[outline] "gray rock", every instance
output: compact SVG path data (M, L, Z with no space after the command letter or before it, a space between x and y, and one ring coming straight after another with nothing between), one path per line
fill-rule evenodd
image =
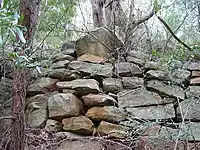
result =
M156 92L160 94L160 95L164 95L177 98L183 99L185 98L185 94L183 89L181 87L173 85L168 85L163 83L163 82L156 80L150 80L152 81L148 81L147 84L147 88Z
M135 75L136 76L142 76L143 73L141 69L136 65L132 63L125 62L121 62L116 64L115 65L115 71L116 75L118 75L122 77L130 77Z
M127 55L133 57L143 60L147 60L149 56L148 55L148 54L143 53L139 51L135 51L134 50L127 52Z
M146 71L151 70L155 70L159 69L160 65L159 62L147 61L145 64L145 69Z
M69 55L73 57L76 57L76 49L74 48L67 48L69 49L64 49L62 50L62 54L67 55Z
M103 143L101 141L97 140L86 139L82 138L83 139L78 138L80 139L72 140L64 140L64 141L59 143L59 145L55 148L51 149L54 150L101 150L105 149L105 147Z
M69 55L65 55L65 54L60 53L56 55L52 58L52 62L54 63L58 61L62 61L67 60L71 61L75 60L75 58Z
M121 79L117 78L107 78L103 80L103 90L106 92L111 92L116 93L123 89L122 83Z
M128 58L126 58L128 62L133 63L140 66L144 66L145 65L145 61L141 59L129 56L126 57Z
M86 94L92 93L96 94L100 92L99 88L99 84L96 80L92 79L75 79L77 80L69 81L57 82L56 86L60 89L68 89L75 90L77 91L79 96L88 95Z
M47 108L48 102L48 96L47 96L43 94L39 94L41 95L37 95L28 99L27 101L28 103L26 111L26 116L27 124L31 127L44 127L46 122L48 118Z
M68 41L64 43L63 44L61 50L61 51L72 48L75 48L76 43L74 42L76 41Z
M184 118L184 120L199 121L200 121L200 99L198 98L191 98L189 99L185 99L184 101L180 102L180 106L177 107L177 117L180 121L182 118L182 114Z
M60 121L64 118L69 117L82 115L80 114L84 113L84 110L83 103L77 97L72 94L68 93L60 93L53 95L49 97L48 102L48 106L49 118Z
M191 72L186 70L180 69L175 70L177 71L172 72L172 79L175 83L182 84L187 84L189 81L191 74Z
M114 52L115 48L122 46L122 42L109 30L105 28L102 27L90 32L92 33L87 35L86 35L78 39L76 42L77 55L80 56L84 54L89 53L93 55L99 56L101 57L108 58L111 52Z
M112 72L113 68L112 64L109 64L107 63L103 65L101 64L97 64L85 62L79 61L73 61L69 64L69 68L79 71L83 73L83 75L87 76L98 77L102 78L103 77L112 77Z
M173 104L168 104L164 105L153 106L145 107L130 108L126 108L126 111L133 116L132 117L132 118L141 119L155 120L162 119L166 119L175 118L175 112Z
M44 78L46 77L43 77L39 79L34 82L33 84L29 85L27 90L27 94L32 96L34 95L46 93L52 92L56 90L56 82L58 82L58 79L53 79L48 77Z
M148 91L144 88L139 88L141 89L129 90L125 90L118 93L118 103L119 107L125 108L128 107L132 107L145 106L154 105L163 104L172 103L172 101L170 99L169 101L164 99L164 101L158 94L151 92Z
M143 78L133 77L122 77L122 83L124 88L127 89L133 89L141 87L144 85L144 81Z
M170 80L169 74L167 72L158 70L150 70L145 74L145 78L148 79L152 79L150 80L154 79L168 81Z
M189 85L188 90L186 93L186 97L189 98L196 97L200 97L200 86L190 86Z
M58 132L62 130L62 123L58 121L50 119L48 119L46 123L45 130L46 130L50 132Z
M82 78L82 77L81 73L75 70L71 70L62 68L60 69L52 69L48 71L46 72L48 73L46 73L48 77L54 78L58 79L62 81L70 81L75 79L79 79Z
M62 61L58 61L52 64L51 67L53 69L66 68L67 68L70 62L69 60L64 60Z
M186 64L185 65L188 70L193 71L200 71L200 61L196 61L198 62L190 62Z

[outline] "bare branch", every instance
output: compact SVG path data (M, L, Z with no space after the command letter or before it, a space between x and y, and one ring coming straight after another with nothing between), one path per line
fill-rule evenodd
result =
M169 26L161 17L157 16L157 17L167 29L176 40L185 47L189 50L191 51L193 49L189 48L191 47L189 46L175 35L171 28Z
M4 117L0 117L0 120L7 119L16 119L12 116L2 116Z
M149 14L138 20L137 20L131 24L135 24L136 26L139 25L144 22L148 20L152 17L153 17L155 13L154 10L153 8L152 10Z

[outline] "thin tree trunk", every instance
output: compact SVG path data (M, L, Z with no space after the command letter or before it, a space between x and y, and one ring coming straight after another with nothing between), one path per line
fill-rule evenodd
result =
M15 68L14 73L13 79L13 83L12 108L12 114L14 118L12 121L11 140L11 144L10 146L11 150L24 150L25 144L24 146L25 136L25 123L24 104L26 96L26 86L27 73L26 68ZM41 0L20 0L20 12L24 17L23 21L21 25L25 26L27 28L27 32L23 34L25 38L27 42L27 44L22 48L32 47L32 40L37 24L39 16L40 8L41 4Z
M12 114L14 118L12 121L11 140L11 149L14 150L24 150L24 131L25 127L24 112L24 105L26 94L26 82L25 71L22 69L16 69L14 72L14 76L12 92Z

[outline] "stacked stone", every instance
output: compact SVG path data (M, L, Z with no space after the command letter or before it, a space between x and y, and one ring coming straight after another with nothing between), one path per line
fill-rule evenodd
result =
M127 52L126 62L110 61L104 59L110 52L107 47L100 46L99 40L95 40L92 35L90 38L88 35L77 41L76 49L73 47L64 47L60 53L53 57L51 68L44 76L28 87L28 93L29 97L26 101L27 121L31 127L36 127L45 128L49 131L63 133L72 132L84 136L96 135L97 136L107 136L115 138L125 138L133 136L143 136L139 142L143 142L143 137L149 136L147 142L151 147L162 146L165 150L168 144L175 145L169 142L178 138L182 140L186 139L190 141L196 140L200 140L200 109L199 97L200 95L200 62L192 62L185 65L185 69L178 69L171 74L159 68L161 65L157 62L148 61L148 55L134 51ZM105 33L101 29L93 33L102 42L106 41L112 50L116 47L107 41L112 39L103 38L101 34L107 37L111 37L105 29ZM160 139L167 139L165 144L162 140L154 141L159 145L153 145L150 139L157 140L159 136ZM184 126L179 122L185 121ZM97 46L95 51L93 46ZM84 45L85 41L88 42Z

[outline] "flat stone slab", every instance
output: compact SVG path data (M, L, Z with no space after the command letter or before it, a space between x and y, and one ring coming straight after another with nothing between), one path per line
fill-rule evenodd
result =
M69 65L68 67L75 70L79 71L84 74L83 75L87 76L98 77L104 77L102 78L108 77L112 77L112 74L113 68L112 64L108 63L102 64L98 64L85 62L79 61L72 61Z
M200 77L194 77L196 78L192 78L190 81L190 85L200 85Z
M145 78L148 79L152 80L153 79L161 80L168 81L170 80L170 78L167 72L158 70L150 70L145 74Z
M81 73L75 70L71 70L63 68L59 68L61 69L52 69L47 72L46 75L49 77L58 79L62 81L70 81L75 79L79 79L83 77L82 76Z
M75 79L77 80L69 81L57 82L56 86L57 86L58 89L68 89L75 90L77 91L79 96L88 95L86 94L92 93L96 94L100 92L99 88L99 84L96 80L92 79Z
M112 106L117 105L117 101L115 99L108 95L104 94L87 94L89 95L82 96L83 101L85 105L89 107L98 106L110 106L110 105Z
M130 108L126 108L126 111L130 114L131 114L133 118L139 119L152 120L156 120L160 119L162 120L166 119L175 118L175 112L173 104L168 104L164 105L152 106L144 107Z
M123 88L128 89L133 89L138 88L144 86L144 82L143 78L133 77L122 77L122 80Z
M158 94L148 91L144 88L139 88L141 89L129 90L125 90L118 93L118 103L119 107L125 108L128 107L133 107L146 106L162 104L172 103L174 101L171 99L162 99Z
M52 92L56 90L56 83L60 80L56 79L53 79L48 77L44 78L46 77L43 77L37 80L32 84L28 86L27 93L27 94L32 96L33 95L42 94Z
M115 72L118 76L125 77L140 76L142 76L143 72L139 66L135 64L127 62L121 62L116 64L115 65Z
M156 80L150 80L152 81L148 81L147 84L147 89L152 90L160 94L160 95L164 95L177 98L184 99L185 97L185 93L183 89L181 87L173 85L168 85L163 83L163 82Z

